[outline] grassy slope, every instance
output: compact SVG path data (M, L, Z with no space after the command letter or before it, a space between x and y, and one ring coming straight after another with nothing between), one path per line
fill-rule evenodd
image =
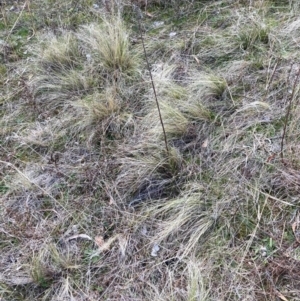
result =
M283 300L300 300L300 270L299 159L299 41L300 21L297 1L188 1L148 1L148 7L142 7L144 37L168 142L167 152L140 39L137 20L129 1L119 1L113 8L87 0L75 1L39 1L1 5L0 129L0 300Z

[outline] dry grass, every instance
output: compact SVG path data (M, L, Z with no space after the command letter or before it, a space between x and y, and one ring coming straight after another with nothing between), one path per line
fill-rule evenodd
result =
M45 300L180 300L184 301L207 300L299 300L300 291L299 266L300 225L299 206L299 74L298 56L299 6L295 1L193 1L136 1L141 8L143 33L166 132L169 150L167 152L146 64L142 59L142 48L135 15L129 1L114 1L96 5L86 0L82 0L73 5L39 1L10 9L5 4L2 10L0 46L5 50L0 63L0 82L4 88L0 94L0 299L18 301ZM56 4L61 9L53 16ZM46 18L43 26L40 17Z
M86 48L86 52L94 64L99 64L106 71L117 81L121 75L134 75L136 74L139 61L139 57L132 50L129 39L129 34L120 15L104 18L100 25L95 24L84 26L78 34L79 39L81 40Z

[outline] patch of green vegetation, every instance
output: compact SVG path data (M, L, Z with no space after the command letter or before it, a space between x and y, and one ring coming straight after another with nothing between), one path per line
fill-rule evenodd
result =
M1 181L0 184L0 194L5 194L9 189L10 188L6 186L4 182Z
M261 49L261 44L264 45L268 45L269 41L269 28L264 25L263 24L260 28L259 26L252 28L246 28L243 30L241 30L238 37L240 45L243 50L246 50Z
M0 64L0 84L1 86L4 82L6 78L7 73L7 69L5 65L4 64ZM5 99L1 97L0 100L0 104L5 101Z
M292 230L293 229L286 229L284 233L283 234L283 239L289 244L293 244L291 243L295 242L295 236Z
M238 239L247 239L248 236L253 233L254 227L255 229L255 223L251 220L246 218L240 217L244 219L241 221L240 222L237 230L236 235ZM235 222L236 224L236 221Z
M22 28L18 28L14 34L15 35L25 38L23 37L27 37L30 33L30 29L26 27L20 27Z

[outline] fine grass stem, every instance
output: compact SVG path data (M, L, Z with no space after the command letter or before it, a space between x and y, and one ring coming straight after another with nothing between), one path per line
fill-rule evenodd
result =
M281 160L285 159L284 158L283 152L284 142L286 135L287 129L287 125L289 118L291 114L292 103L295 95L296 87L300 74L300 68L298 71L293 85L291 97L288 105L287 110L285 117L283 132L281 142L281 148L280 152Z

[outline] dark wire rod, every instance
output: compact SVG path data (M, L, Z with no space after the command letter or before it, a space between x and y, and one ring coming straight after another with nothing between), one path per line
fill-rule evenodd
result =
M148 58L145 47L144 40L142 32L141 24L140 19L142 18L142 14L139 10L139 8L135 6L136 14L137 12L138 25L141 39L144 52L145 60L146 60L147 68L149 72L153 91L154 92L155 100L159 116L160 122L162 127L165 145L168 156L169 154L169 149L168 145L167 138L163 121L157 95L154 82L152 75Z

